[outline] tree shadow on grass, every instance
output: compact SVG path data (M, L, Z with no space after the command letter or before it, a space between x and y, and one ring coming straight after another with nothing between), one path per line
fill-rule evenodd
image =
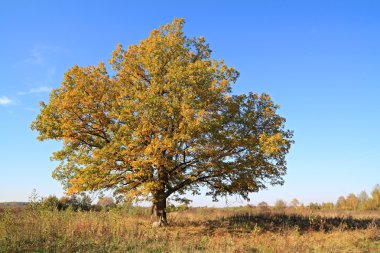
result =
M279 213L265 213L255 214L248 213L244 214L240 214L231 216L230 217L207 221L206 229L209 234L219 228L226 228L231 233L260 232L280 232L290 230L296 230L301 233L312 231L318 231L327 232L335 230L343 230L341 231L375 228L380 228L380 218L366 218L362 219L350 217L324 217L316 215L304 216L303 215Z

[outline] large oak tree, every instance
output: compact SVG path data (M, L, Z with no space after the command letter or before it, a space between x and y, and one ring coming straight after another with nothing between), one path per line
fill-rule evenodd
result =
M109 75L104 64L86 67L73 66L65 75L61 86L51 92L49 103L43 103L40 113L32 124L32 129L38 130L38 140L54 139L62 142L62 149L53 154L53 160L61 161L52 176L61 181L69 194L85 191L110 190L114 192L148 200L153 203L153 214L156 221L166 223L166 201L169 196L179 199L186 192L199 193L200 187L207 186L209 194L215 199L220 196L237 194L248 200L248 194L264 188L268 185L283 184L283 176L286 172L285 156L288 152L292 143L292 132L284 128L285 119L277 114L278 106L273 103L267 94L254 94L232 95L230 85L235 82L239 75L236 70L225 65L223 61L212 59L209 47L203 37L189 38L183 34L183 19L176 19L171 23L152 31L148 38L135 45L130 45L126 50L119 44L113 53L110 62L113 71Z

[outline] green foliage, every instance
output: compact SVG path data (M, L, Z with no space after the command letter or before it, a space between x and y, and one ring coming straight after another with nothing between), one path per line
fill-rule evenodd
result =
M92 201L90 197L85 194L68 196L64 196L59 199L55 196L51 195L45 198L38 196L35 189L29 199L30 201L28 205L28 209L35 210L47 210L52 211L56 210L61 211L67 210L78 211L87 211L94 210L94 206L92 205Z
M63 196L59 201L58 208L58 210L66 210L68 209L74 211L89 211L93 209L92 201L90 197L84 194L80 194L82 195Z
M58 210L60 206L60 200L55 196L51 195L46 198L43 198L41 202L41 207L44 209L52 211L54 210Z

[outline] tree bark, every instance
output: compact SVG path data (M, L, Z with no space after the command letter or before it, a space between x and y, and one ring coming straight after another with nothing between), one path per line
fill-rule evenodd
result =
M161 198L157 200L152 201L154 202L153 203L151 215L151 221L153 226L163 226L167 225L166 205L166 198Z

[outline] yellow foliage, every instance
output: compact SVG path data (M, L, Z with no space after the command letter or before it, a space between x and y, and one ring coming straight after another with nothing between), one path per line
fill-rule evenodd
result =
M266 94L231 95L231 84L235 82L239 74L235 69L227 66L224 61L211 59L211 50L203 37L187 38L182 31L184 19L175 19L172 23L153 30L146 39L125 49L118 43L109 61L114 73L111 77L102 61L96 66L81 67L76 65L67 71L60 87L52 91L49 102L42 105L41 111L31 127L39 132L38 140L52 139L62 141L63 148L53 154L53 159L61 162L52 175L61 181L69 193L107 189L155 200L165 199L171 195L189 190L197 194L199 186L207 185L214 197L227 194L239 194L247 199L249 193L265 188L264 179L269 179L271 184L281 184L286 169L284 159L291 145L292 132L284 129L285 119L276 114L277 107Z

